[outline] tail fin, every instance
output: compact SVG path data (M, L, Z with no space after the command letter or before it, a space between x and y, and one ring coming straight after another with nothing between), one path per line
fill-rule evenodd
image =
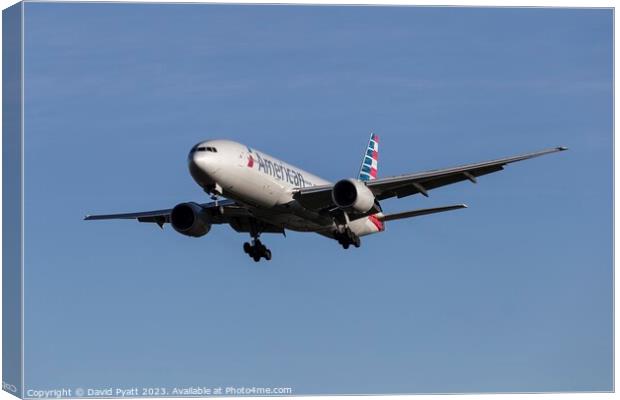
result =
M377 134L371 133L367 148L363 158L359 173L358 180L364 181L373 180L377 178L378 165L378 146L379 138Z

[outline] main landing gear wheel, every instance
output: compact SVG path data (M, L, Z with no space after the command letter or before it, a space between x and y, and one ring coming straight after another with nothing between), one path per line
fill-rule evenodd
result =
M244 252L250 256L255 262L259 262L261 258L265 258L268 262L272 258L272 254L270 250L257 239L255 239L252 244L245 242L243 246Z
M361 241L359 237L349 229L347 229L343 232L334 232L334 236L342 246L344 249L348 249L352 245L358 248L361 246Z

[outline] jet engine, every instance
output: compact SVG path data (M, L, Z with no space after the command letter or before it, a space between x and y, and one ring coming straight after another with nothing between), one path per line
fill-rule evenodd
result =
M199 204L192 202L178 204L174 207L170 215L170 222L173 228L178 232L184 235L194 237L200 237L206 235L211 228L211 225L209 216Z
M332 199L337 206L342 209L352 209L360 213L364 213L368 211L373 207L375 200L375 196L367 186L361 181L354 179L345 179L337 182L332 189Z

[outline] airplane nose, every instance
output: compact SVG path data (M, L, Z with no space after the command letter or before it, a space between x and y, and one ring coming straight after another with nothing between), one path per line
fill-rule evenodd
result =
M190 151L190 153L188 155L188 163L191 165L197 165L200 158L200 153L195 151Z
M208 157L202 152L195 151L190 153L188 156L188 162L190 169L206 169L207 166L209 162Z
M212 182L217 169L211 153L207 152L204 147L195 146L188 155L188 166L191 174L197 182L204 184Z

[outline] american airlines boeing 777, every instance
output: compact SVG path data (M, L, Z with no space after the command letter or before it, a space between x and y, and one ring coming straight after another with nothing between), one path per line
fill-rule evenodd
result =
M384 213L379 201L393 197L400 198L416 194L428 197L429 190L466 180L476 183L478 177L502 170L507 164L565 150L563 146L522 155L460 166L383 178L377 177L379 136L371 134L357 178L341 179L334 184L255 149L230 140L211 140L198 143L189 152L188 165L191 176L214 201L207 203L186 202L169 209L133 213L85 216L85 220L120 219L136 219L141 222L155 223L161 227L168 222L179 233L192 237L200 237L207 234L213 224L229 224L235 231L249 233L252 241L244 243L243 249L255 261L272 259L271 251L258 239L262 233L285 233L285 229L306 232L314 232L336 240L345 248L360 246L360 237L385 231L385 222L394 220L465 208L463 204L393 213Z

